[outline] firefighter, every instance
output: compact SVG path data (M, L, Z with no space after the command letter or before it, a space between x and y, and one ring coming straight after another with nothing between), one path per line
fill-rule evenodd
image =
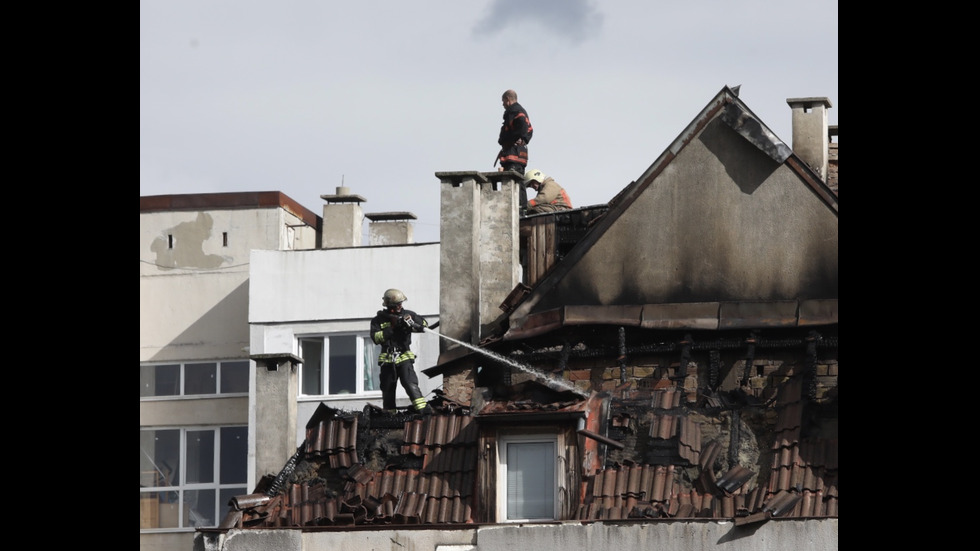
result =
M498 143L501 148L497 159L500 163L500 171L511 170L523 175L528 163L528 145L533 135L533 128L526 110L517 101L517 94L514 90L508 89L502 95L502 103L504 108L503 121L499 132ZM525 187L519 187L520 195L519 208L522 212L527 199Z
M415 312L403 308L402 303L408 299L402 291L392 288L385 291L382 298L383 307L370 322L370 330L373 342L381 346L381 352L378 359L380 370L380 382L383 398L383 408L392 413L396 411L396 402L395 398L396 386L399 381L411 400L413 409L420 413L429 414L433 411L423 396L418 384L418 379L414 369L415 354L410 349L412 333L422 333L428 325L427 321Z
M573 208L569 197L565 189L560 186L554 179L537 169L532 169L525 174L524 185L537 191L536 197L527 201L527 210L528 214L566 210Z

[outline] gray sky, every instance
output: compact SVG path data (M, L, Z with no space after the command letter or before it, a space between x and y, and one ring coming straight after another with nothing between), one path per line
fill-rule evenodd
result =
M792 142L789 97L828 97L830 124L838 124L838 3L794 0L460 0L327 2L322 0L140 0L140 195L259 191L280 191L320 215L324 196L343 184L366 199L364 212L410 211L416 215L415 242L439 241L439 183L435 171L492 171L503 110L499 95L508 88L515 89L535 128L528 164L552 176L568 190L575 207L605 203L649 167L722 87L741 85L740 97L788 146Z

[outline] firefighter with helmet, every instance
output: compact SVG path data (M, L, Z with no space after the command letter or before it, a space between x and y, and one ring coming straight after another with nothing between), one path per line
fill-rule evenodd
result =
M423 396L418 384L418 378L414 368L415 355L410 349L412 333L422 333L428 326L427 321L417 313L403 308L402 303L408 299L402 291L393 288L385 291L382 300L384 309L378 311L370 323L370 331L373 342L382 348L378 360L380 368L380 382L383 398L383 409L393 413L396 409L395 391L399 381L411 400L413 409L420 413L431 414L432 410Z
M527 201L527 213L532 214L565 210L573 208L570 198L566 190L551 177L537 169L531 169L524 174L524 185L537 193L535 197Z

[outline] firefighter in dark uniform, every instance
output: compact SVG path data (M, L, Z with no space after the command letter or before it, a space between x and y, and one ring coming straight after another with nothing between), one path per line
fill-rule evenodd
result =
M381 350L378 360L380 368L380 382L383 398L383 408L391 413L396 410L395 388L399 381L409 396L414 410L426 414L432 414L432 409L423 396L418 384L418 379L414 369L415 354L410 350L412 332L421 333L428 327L428 322L414 311L403 309L402 304L407 298L401 290L388 288L383 295L383 310L379 310L370 323L370 330L373 342L381 346Z
M527 146L533 135L533 128L527 112L517 101L517 93L513 90L506 90L502 96L502 102L504 109L502 126L499 133L498 142L501 148L498 158L501 171L512 170L523 175L528 163L528 151ZM524 186L520 186L520 207L522 211L527 201L527 195Z

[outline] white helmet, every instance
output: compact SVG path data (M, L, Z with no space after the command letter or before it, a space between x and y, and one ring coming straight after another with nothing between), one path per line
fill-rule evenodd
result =
M547 175L541 171L537 169L533 169L526 172L524 176L524 186L530 186L532 181L542 184L547 177Z
M401 303L407 300L407 298L403 292L397 289L392 288L385 291L383 298L383 305L387 307L391 305Z

